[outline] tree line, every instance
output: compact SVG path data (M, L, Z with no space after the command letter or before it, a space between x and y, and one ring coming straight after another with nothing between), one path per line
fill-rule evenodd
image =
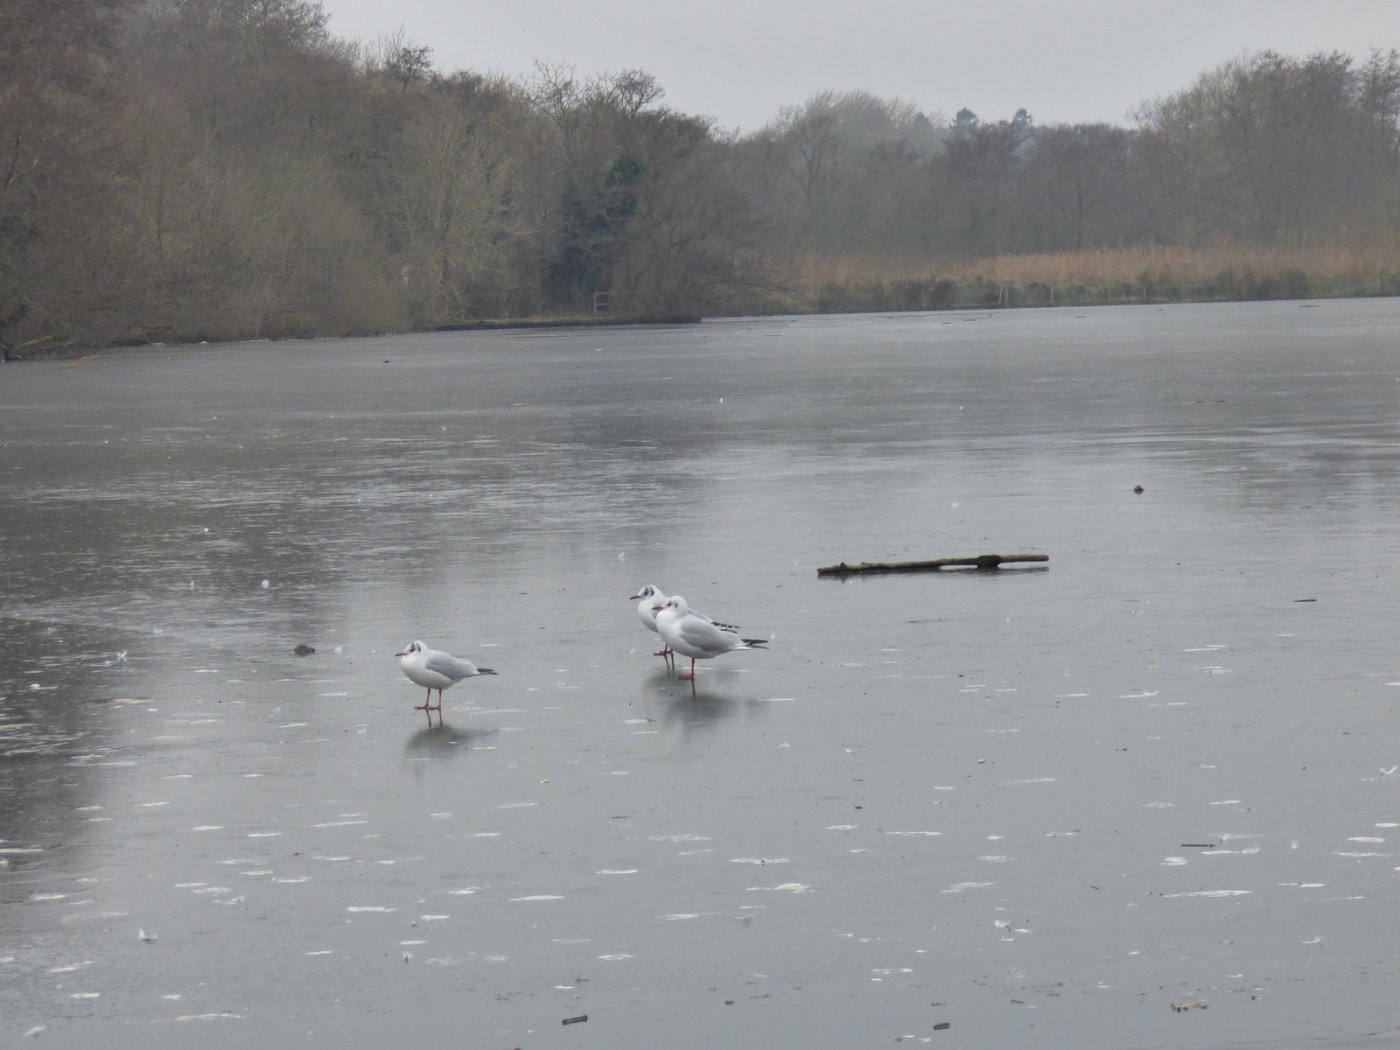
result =
M522 80L435 69L430 49L399 38L368 45L334 38L319 0L8 0L0 15L0 351L10 355L133 341L352 333L431 328L484 319L579 315L606 301L615 316L651 319L762 311L786 305L799 259L853 255L959 259L1160 244L1318 245L1394 238L1400 221L1400 54L1290 56L1261 52L1227 62L1176 94L1141 104L1132 124L1038 124L1027 111L990 121L965 108L950 118L865 92L827 92L785 109L760 130L741 135L665 106L662 85L641 70L582 77L566 66L542 66Z

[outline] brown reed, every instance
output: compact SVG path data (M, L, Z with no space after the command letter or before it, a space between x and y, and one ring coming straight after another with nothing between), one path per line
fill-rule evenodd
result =
M812 289L831 284L856 285L882 282L951 280L959 283L982 282L1023 286L1038 284L1059 287L1076 285L1099 286L1140 283L1145 275L1156 282L1192 284L1211 280L1226 272L1263 276L1296 273L1319 279L1359 278L1400 272L1400 242L1399 238L1372 242L1260 247L1231 244L1194 248L1165 245L1152 245L1048 254L1021 254L969 259L919 257L895 254L871 254L834 256L806 255L797 259L796 274L798 287Z

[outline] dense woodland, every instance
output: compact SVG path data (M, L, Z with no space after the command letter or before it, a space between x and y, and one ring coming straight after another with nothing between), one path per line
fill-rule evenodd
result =
M867 93L825 93L783 110L757 132L740 135L666 106L662 85L642 70L583 76L566 67L542 67L522 82L434 68L431 48L401 39L365 44L335 39L317 0L6 0L0 8L0 349L10 356L118 342L424 329L486 319L592 314L599 291L609 293L613 317L659 318L822 307L800 276L814 259L922 260L910 306L954 305L955 285L936 276L972 259L1159 248L1318 251L1348 244L1391 248L1400 242L1400 55L1245 55L1203 75L1177 95L1143 102L1131 126L1038 124L1027 110L991 120L964 109L949 118Z

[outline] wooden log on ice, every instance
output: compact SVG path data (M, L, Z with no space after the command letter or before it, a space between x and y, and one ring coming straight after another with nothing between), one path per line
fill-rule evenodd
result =
M901 562L866 562L851 564L843 562L836 565L821 567L817 570L819 576L840 576L870 574L938 571L945 568L964 567L985 570L996 569L1007 563L1044 563L1049 561L1049 554L1024 553L1011 555L983 554L975 556Z

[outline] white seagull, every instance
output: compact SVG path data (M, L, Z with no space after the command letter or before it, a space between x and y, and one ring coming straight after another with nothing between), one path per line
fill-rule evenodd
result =
M658 632L657 621L658 612L669 597L654 585L647 584L628 600L638 600L637 613L643 625L653 632ZM691 610L691 615L704 620L723 630L730 631L738 631L737 626L712 620ZM674 656L669 645L663 641L663 649L653 655L661 656L667 661L669 669L674 670Z
M656 629L667 646L675 652L691 658L690 674L680 674L681 680L690 680L694 689L694 663L696 659L709 659L731 651L752 649L768 645L767 639L740 638L736 632L691 611L683 597L676 595L668 598L656 606Z
M423 710L427 713L428 725L432 727L432 711L437 710L439 718L438 727L442 727L442 691L461 680L478 675L495 675L497 671L487 668L480 668L470 661L427 647L423 642L416 640L396 655L400 662L402 671L411 681L427 689L425 704L416 706L415 710ZM437 705L431 705L431 693L435 688L439 695Z
M630 596L629 600L638 600L636 608L638 616L644 626L654 633L658 631L656 623L657 613L660 603L664 603L668 597L658 588L650 584L642 586L636 594ZM671 657L670 648L663 643L663 649L653 655L662 656L670 667Z

